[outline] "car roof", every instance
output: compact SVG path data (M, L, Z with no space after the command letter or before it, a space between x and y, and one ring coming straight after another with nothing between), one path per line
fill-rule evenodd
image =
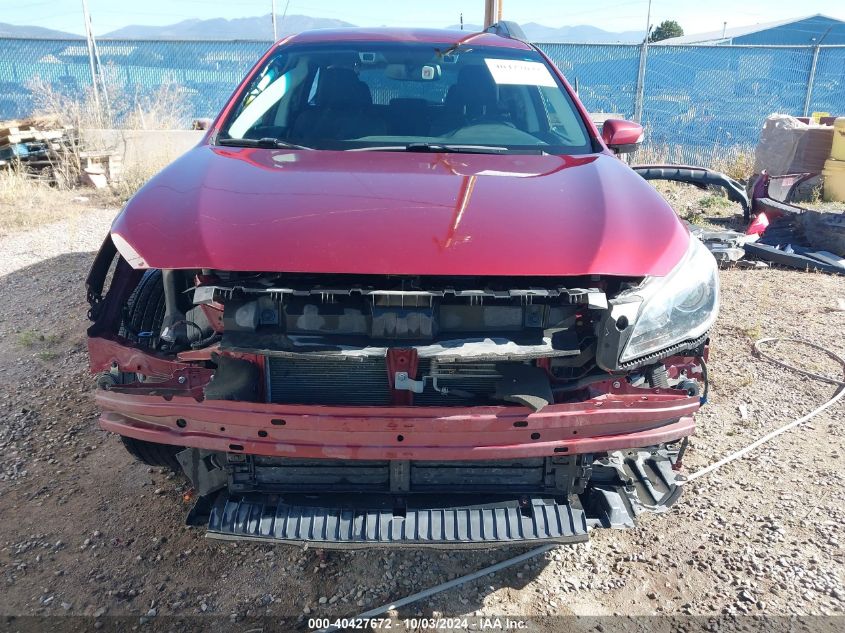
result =
M516 49L531 50L531 46L522 41L490 33L443 29L383 28L350 27L333 29L319 29L300 32L281 41L286 44L301 43L324 43L341 41L408 42L434 43L452 45L470 38L474 45Z

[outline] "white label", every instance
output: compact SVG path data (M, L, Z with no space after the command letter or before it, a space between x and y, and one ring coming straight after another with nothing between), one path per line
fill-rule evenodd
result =
M556 82L546 66L540 62L499 59L484 59L496 83L510 85L531 85L556 87Z

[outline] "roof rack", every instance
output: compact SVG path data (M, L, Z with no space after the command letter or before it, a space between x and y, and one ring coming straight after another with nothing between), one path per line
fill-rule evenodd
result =
M516 22L510 21L500 21L484 29L484 32L493 34L511 39L517 40L528 43L526 34Z

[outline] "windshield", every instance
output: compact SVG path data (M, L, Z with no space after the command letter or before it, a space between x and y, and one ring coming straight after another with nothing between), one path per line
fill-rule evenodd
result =
M452 50L433 44L394 42L341 42L280 48L239 95L236 107L224 124L218 141L225 144L244 144L261 142L261 146L323 149L366 150L533 152L572 154L592 152L589 134L571 99L543 58L537 52L466 44Z

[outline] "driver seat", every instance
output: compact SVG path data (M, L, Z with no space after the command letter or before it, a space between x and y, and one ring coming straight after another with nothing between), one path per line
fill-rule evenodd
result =
M370 90L366 83L360 80L352 69L339 67L330 67L322 71L316 94L316 105L305 110L295 119L291 134L292 140L308 143L309 140L337 140L384 134L386 130L385 122L373 112L373 103Z

